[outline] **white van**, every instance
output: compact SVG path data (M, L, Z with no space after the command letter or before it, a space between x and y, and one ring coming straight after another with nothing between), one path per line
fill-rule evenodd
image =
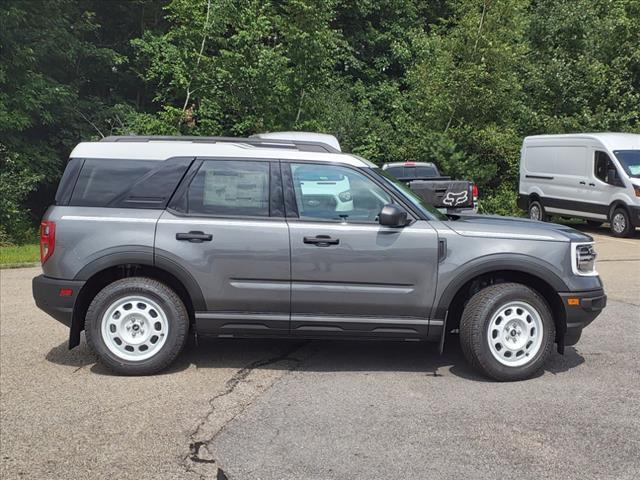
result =
M584 218L594 227L605 222L610 222L612 233L617 236L630 236L640 224L640 135L624 133L593 133L585 134L545 135L525 137L521 152L518 206L528 211L530 219L546 221L551 214L569 218Z

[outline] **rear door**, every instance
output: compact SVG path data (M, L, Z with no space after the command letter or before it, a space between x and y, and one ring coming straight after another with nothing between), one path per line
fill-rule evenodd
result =
M381 227L376 219L383 206L397 200L363 169L327 163L322 164L283 162L282 167L291 246L291 333L300 336L338 336L422 338L428 335L428 313L435 294L437 269L437 232L425 221L416 220L404 228Z
M290 300L289 235L284 213L279 162L260 160L220 159L198 159L192 166L171 204L158 221L155 246L156 263L173 262L184 268L201 291L206 305L195 313L198 332L225 336L283 335L288 333Z

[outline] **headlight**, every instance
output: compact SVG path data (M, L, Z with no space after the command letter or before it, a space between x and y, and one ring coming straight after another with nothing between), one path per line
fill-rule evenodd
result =
M572 253L572 270L575 275L586 276L593 276L598 274L595 268L595 263L597 255L595 251L593 242L587 243L571 243Z

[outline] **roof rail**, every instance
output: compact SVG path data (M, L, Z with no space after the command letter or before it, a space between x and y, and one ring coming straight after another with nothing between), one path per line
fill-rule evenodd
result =
M326 143L317 141L299 140L272 139L253 137L249 138L227 137L186 136L144 136L130 135L128 136L110 136L102 138L100 142L133 142L138 143L158 141L183 141L197 143L231 143L244 144L268 148L286 148L295 149L299 151L333 153L341 153L341 151Z

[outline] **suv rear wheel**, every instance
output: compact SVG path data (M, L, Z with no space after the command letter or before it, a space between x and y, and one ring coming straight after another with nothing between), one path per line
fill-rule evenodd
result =
M142 277L132 277L115 281L107 286L96 295L88 309L85 324L87 342L105 365L115 372L127 375L145 375L155 373L167 367L177 356L185 344L189 326L189 320L186 308L176 293L164 284L156 280Z
M484 374L498 381L513 381L529 378L541 369L551 352L555 337L555 325L549 308L545 300L536 292L525 285L514 283L504 283L487 287L474 295L467 304L463 313L460 326L460 341L463 352L467 360Z

